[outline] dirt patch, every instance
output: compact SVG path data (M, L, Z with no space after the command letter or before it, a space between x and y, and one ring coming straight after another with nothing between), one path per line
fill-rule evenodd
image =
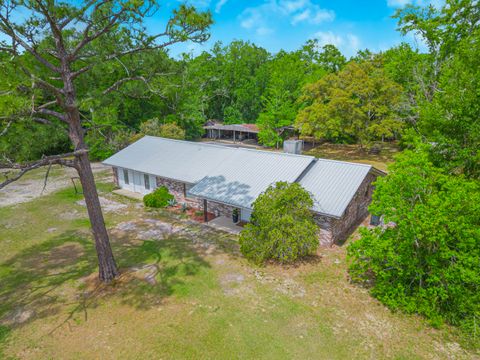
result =
M254 269L253 273L255 277L260 283L265 284L273 284L276 291L288 296L293 297L304 297L307 291L298 283L294 280L290 278L281 279L265 273L259 270Z
M19 325L25 323L31 319L35 316L35 311L30 309L26 309L23 307L18 307L20 308L15 309L9 313L2 319L2 323L8 326L10 326Z
M100 204L101 206L103 211L108 212L119 212L119 211L127 208L127 205L102 197L99 197ZM83 199L76 202L77 205L86 206L85 200Z
M244 283L245 279L244 275L237 273L229 273L224 275L220 279L220 284L225 295L237 295L245 291L244 286L240 286Z
M72 186L71 177L77 177L78 175L76 171L71 168L55 168L60 174L54 175L50 174L44 190L44 175L47 171L46 168L31 176L33 178L24 178L10 184L3 189L0 189L0 207L18 204L30 201L41 196L44 196L61 189ZM109 169L111 168L100 163L92 163L91 165L94 173L98 173Z

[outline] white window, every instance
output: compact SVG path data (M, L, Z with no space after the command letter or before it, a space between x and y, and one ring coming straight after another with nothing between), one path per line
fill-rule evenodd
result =
M144 174L144 180L145 188L146 190L150 190L150 178L148 174Z
M128 171L129 170L123 169L123 175L125 184L129 185L127 184L129 184L129 180Z

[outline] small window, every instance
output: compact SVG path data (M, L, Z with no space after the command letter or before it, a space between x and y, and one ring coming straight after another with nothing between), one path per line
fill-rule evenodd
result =
M145 188L146 190L150 190L150 179L148 174L144 174L144 178Z
M128 171L129 170L123 169L123 173L124 179L125 184L129 184L129 180Z

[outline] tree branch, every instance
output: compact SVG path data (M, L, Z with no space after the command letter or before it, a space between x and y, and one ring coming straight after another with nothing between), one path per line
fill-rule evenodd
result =
M0 189L1 189L14 182L18 180L22 177L28 172L41 167L45 166L49 166L57 164L70 167L77 168L73 159L67 159L79 154L79 152L72 152L70 153L50 156L44 157L39 160L23 164L13 163L9 161L0 164L0 169L6 169L21 170L12 177L8 178L8 172L3 173L7 179L0 183Z
M12 26L7 17L5 17L0 11L0 31L4 33L20 44L23 48L33 55L38 61L48 68L54 72L59 73L61 69L57 67L50 62L39 54L35 49L27 44L15 31Z

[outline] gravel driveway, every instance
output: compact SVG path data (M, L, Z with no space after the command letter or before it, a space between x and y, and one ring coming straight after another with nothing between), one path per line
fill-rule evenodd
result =
M30 201L36 198L53 192L72 185L71 177L79 176L73 168L57 168L57 174L49 176L45 189L42 191L44 184L44 176L47 170L46 167L35 172L34 176L29 176L28 172L26 178L22 178L19 180L8 185L4 188L0 190L0 207L2 207ZM91 163L94 174L110 169L110 167L99 163ZM62 173L58 176L58 170Z

